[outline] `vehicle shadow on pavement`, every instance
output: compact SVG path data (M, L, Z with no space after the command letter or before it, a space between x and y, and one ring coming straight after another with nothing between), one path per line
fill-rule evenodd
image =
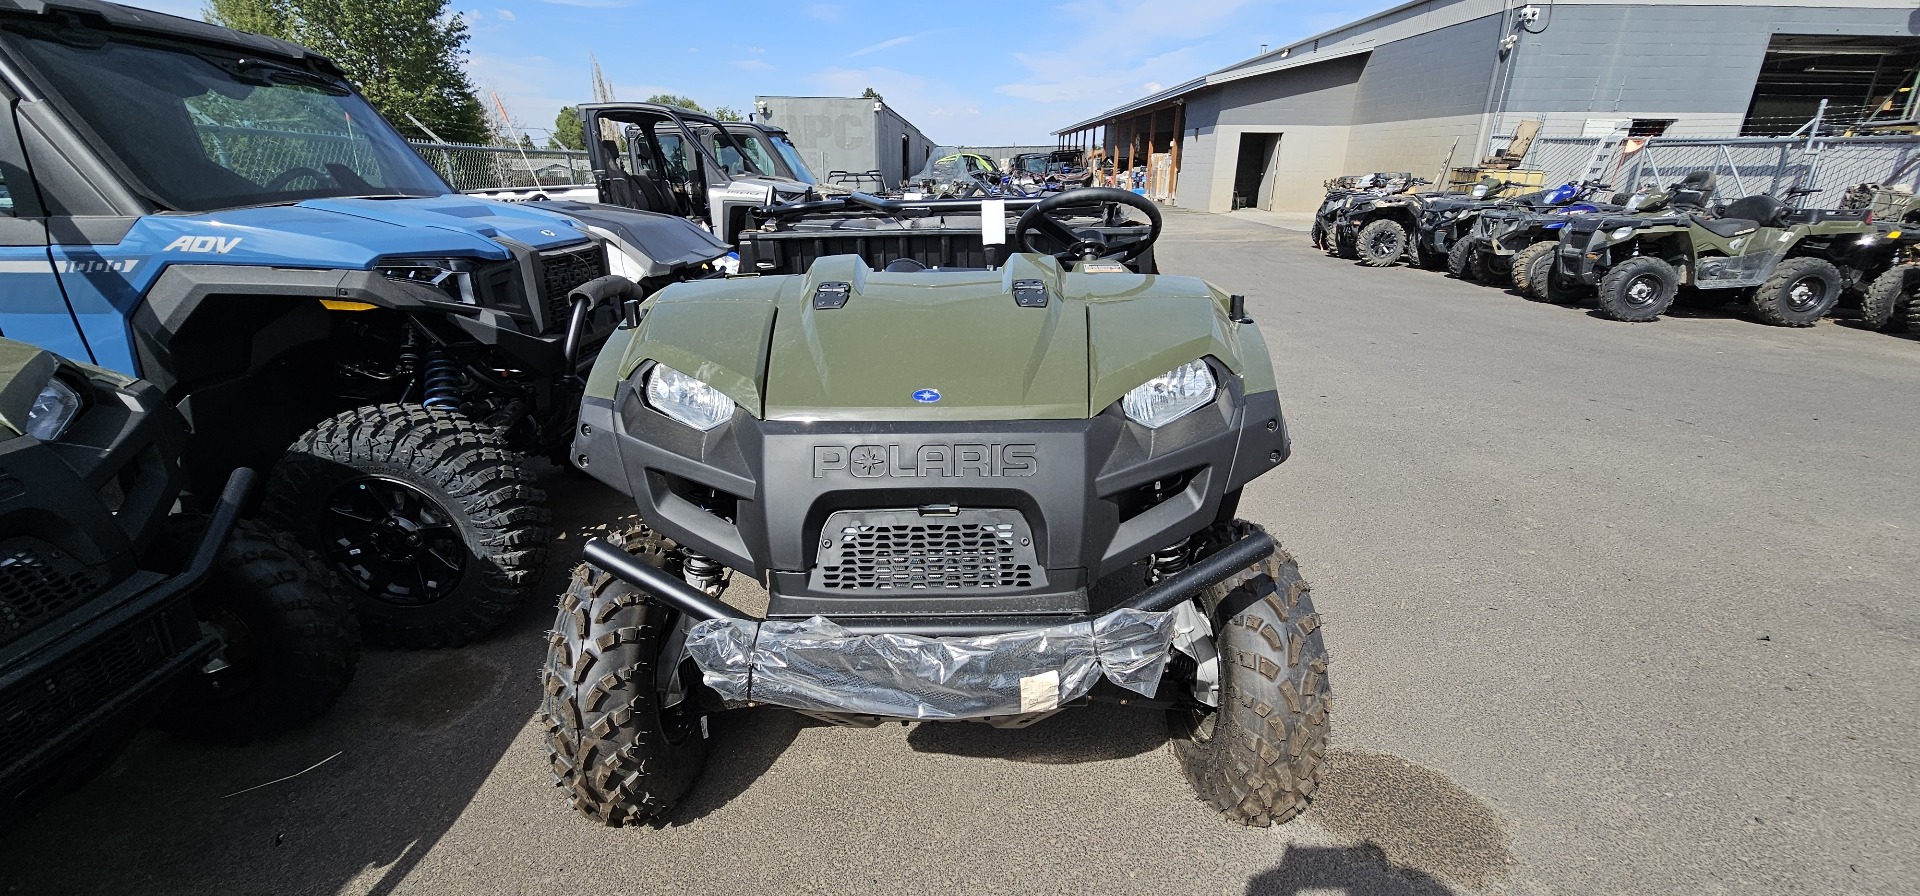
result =
M1247 896L1290 896L1303 893L1338 893L1344 896L1454 896L1457 892L1434 877L1421 871L1391 863L1377 844L1366 842L1350 847L1332 847L1295 844L1289 846L1279 865L1252 878L1246 889Z
M919 723L908 735L907 742L915 751L973 758L996 758L1035 764L1074 764L1126 758L1161 748L1168 739L1163 713L1105 703L1094 703L1082 708L1070 708L1023 729L1001 729L978 723L960 722Z
M725 806L753 786L793 743L803 729L824 724L787 710L771 707L758 707L720 713L710 717L712 728L712 745L705 767L693 788L665 821L664 826L677 827L694 823Z

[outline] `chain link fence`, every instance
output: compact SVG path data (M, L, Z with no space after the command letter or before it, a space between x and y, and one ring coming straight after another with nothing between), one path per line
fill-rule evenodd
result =
M433 143L425 141L409 141L417 153L457 189L463 191L493 188L520 188L593 184L592 174L584 151Z
M1708 170L1717 174L1716 197L1724 200L1764 193L1785 198L1785 190L1796 187L1817 189L1797 205L1809 208L1838 208L1846 189L1857 184L1905 185L1920 192L1920 136L1806 138L1647 138L1628 141L1615 150L1598 179L1624 192L1642 185L1667 186L1693 171ZM1599 137L1541 137L1532 145L1522 167L1547 171L1550 184L1583 179L1603 145Z

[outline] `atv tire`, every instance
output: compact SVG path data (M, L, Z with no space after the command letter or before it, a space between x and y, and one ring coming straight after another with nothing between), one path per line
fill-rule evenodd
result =
M1517 252L1513 257L1512 268L1512 280L1517 291L1537 301L1545 301L1544 289L1536 289L1535 284L1544 280L1551 274L1557 242L1540 241L1531 244Z
M1377 219L1364 226L1357 236L1358 261L1365 266L1380 268L1393 266L1406 255L1408 247L1408 233L1398 222L1387 219Z
M1861 323L1872 329L1888 332L1898 332L1908 328L1908 312L1912 298L1911 284L1920 283L1920 265L1907 264L1894 266L1872 281L1862 297Z
M1472 253L1470 263L1473 279L1492 286L1502 286L1510 283L1510 265L1504 265L1489 252L1480 251L1477 245L1476 250Z
M1316 219L1310 227L1310 240L1314 248L1324 251L1327 247L1327 230L1322 222Z
M206 583L190 599L203 626L218 632L223 640L216 671L194 671L182 682L154 723L157 727L188 739L237 744L291 729L329 710L354 677L361 645L353 598L326 566L286 534L249 520L236 523ZM176 518L156 548L154 555L184 562L205 527L205 518Z
M1658 319L1671 306L1678 289L1678 275L1673 266L1661 259L1647 256L1636 256L1625 259L1608 270L1598 286L1597 297L1600 314L1615 320L1629 322L1648 322Z
M1474 263L1475 256L1478 254L1476 241L1470 239L1462 239L1451 246L1448 250L1446 268L1448 273L1457 279L1468 280L1477 280Z
M567 789L573 809L610 827L644 823L665 815L691 789L705 762L708 747L706 714L690 694L672 709L663 708L655 671L668 637L678 623L678 614L649 603L633 586L584 563L576 568L561 602L542 678L544 693L542 713L555 785ZM642 525L612 540L642 562L679 574L676 545Z
M1784 260L1775 268L1774 273L1752 294L1751 307L1760 320L1774 325L1792 327L1811 327L1827 314L1839 299L1844 280L1839 270L1830 262L1818 258L1798 257Z
M520 455L508 449L495 431L454 413L414 405L381 404L348 411L324 421L301 437L276 466L267 493L267 514L321 554L357 594L361 624L370 639L392 647L431 648L463 645L495 627L517 607L546 560L550 514Z
M1221 683L1219 708L1171 709L1172 747L1198 797L1234 822L1261 827L1288 821L1305 809L1325 772L1331 694L1326 685L1327 656L1309 591L1292 558L1283 549L1199 595L1217 629ZM1210 546L1223 546L1259 530L1253 524L1238 520L1216 525L1202 536Z

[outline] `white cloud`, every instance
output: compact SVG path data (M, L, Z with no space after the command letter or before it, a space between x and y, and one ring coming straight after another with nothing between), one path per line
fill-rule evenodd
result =
M1163 85L1158 82L1150 81L1140 86L1141 90L1148 94L1152 94L1157 93L1165 89Z
M855 50L847 54L847 58L858 57L909 43L917 39L918 35L902 35L878 42Z
M1178 82L1207 69L1226 65L1233 59L1200 58L1195 43L1237 30L1256 13L1245 8L1254 0L1190 0L1182 4L1179 15L1168 15L1164 4L1153 0L1079 0L1058 8L1065 23L1076 23L1068 39L1055 41L1042 51L1013 54L1029 76L996 88L1002 94L1043 103L1072 102L1090 103L1123 102L1138 96L1128 84L1140 84L1139 77L1147 74L1151 83Z
M505 21L516 21L516 15L512 10L501 8L494 11L496 17Z
M733 65L738 68L751 71L760 71L773 70L775 66L760 59L742 59L733 61Z

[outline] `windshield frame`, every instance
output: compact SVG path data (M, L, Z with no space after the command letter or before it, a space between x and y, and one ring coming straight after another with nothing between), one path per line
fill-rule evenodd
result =
M793 179L811 185L818 185L819 181L806 164L798 149L785 130L771 131L761 129L772 145L776 155L790 170Z
M122 29L15 20L0 22L0 54L16 69L128 191L160 212L205 213L246 208L294 204L311 199L382 197L429 198L457 193L439 172L430 166L354 86L322 59L294 59L251 52L237 46L175 38ZM262 86L233 75L228 63L236 67L249 63L280 70L293 77L288 81L273 80L275 86L292 86L306 80L313 89L349 102L342 112L349 122L349 140L355 131L364 136L380 167L411 182L397 186L375 186L372 192L336 180L333 188L267 191L263 185L257 195L166 197L123 156L119 140L109 139L37 61L39 55L29 44L43 42L83 47L117 45L188 56L231 75L235 83L257 88ZM63 40L61 36L78 33L88 40Z

